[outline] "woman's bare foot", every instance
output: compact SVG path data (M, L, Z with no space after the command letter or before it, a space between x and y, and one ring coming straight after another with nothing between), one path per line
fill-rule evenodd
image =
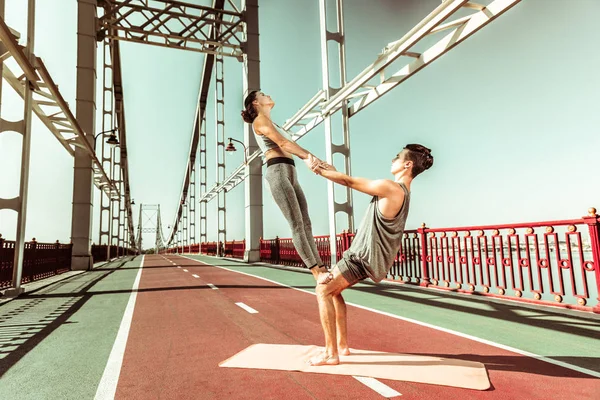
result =
M307 364L311 366L335 365L339 365L339 358L336 354L336 356L331 356L326 353L327 352L323 352L318 355L308 360L307 359Z

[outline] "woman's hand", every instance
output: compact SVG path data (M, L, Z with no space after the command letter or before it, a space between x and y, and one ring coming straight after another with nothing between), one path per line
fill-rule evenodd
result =
M306 160L304 160L308 167L315 173L319 175L321 174L323 170L336 171L336 169L331 165L319 159L310 153L309 156Z
M317 171L319 167L320 164L324 162L320 160L320 159L309 153L308 157L304 160L305 163L313 172L318 173Z

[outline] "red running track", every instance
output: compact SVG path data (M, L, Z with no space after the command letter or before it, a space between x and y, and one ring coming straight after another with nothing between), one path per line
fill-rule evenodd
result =
M281 371L223 368L217 367L219 363L254 343L305 344L324 345L315 296L254 277L230 271L178 256L166 256L183 268L177 268L160 256L146 256L131 327L117 389L116 399L382 399L381 395L351 377ZM482 362L486 365L492 386L487 392L407 382L380 380L403 395L401 399L578 399L593 399L600 391L600 380L551 364L461 337L355 307L348 306L350 346L355 348L459 358ZM252 315L238 306L235 302L242 302L260 312ZM214 284L219 290L212 290L206 283Z

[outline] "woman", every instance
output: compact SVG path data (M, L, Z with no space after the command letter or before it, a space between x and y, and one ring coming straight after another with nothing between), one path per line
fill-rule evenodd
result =
M324 265L318 253L313 235L306 199L298 180L294 161L292 155L299 157L310 167L322 161L312 156L313 161L309 160L310 153L291 140L289 133L273 123L270 117L270 113L275 104L271 97L259 91L253 91L248 94L244 102L245 109L241 113L243 120L251 124L253 132L267 162L267 169L265 178L274 199L287 221L292 231L292 241L298 253L319 284L327 284L333 277Z

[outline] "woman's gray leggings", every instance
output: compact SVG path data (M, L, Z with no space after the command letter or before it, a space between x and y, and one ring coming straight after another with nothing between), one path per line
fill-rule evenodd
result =
M322 264L312 232L311 220L309 216L307 202L302 189L297 179L297 174L295 166L287 163L277 163L267 167L265 178L267 182L273 198L281 210L289 225L292 231L292 241L298 253L308 268Z

